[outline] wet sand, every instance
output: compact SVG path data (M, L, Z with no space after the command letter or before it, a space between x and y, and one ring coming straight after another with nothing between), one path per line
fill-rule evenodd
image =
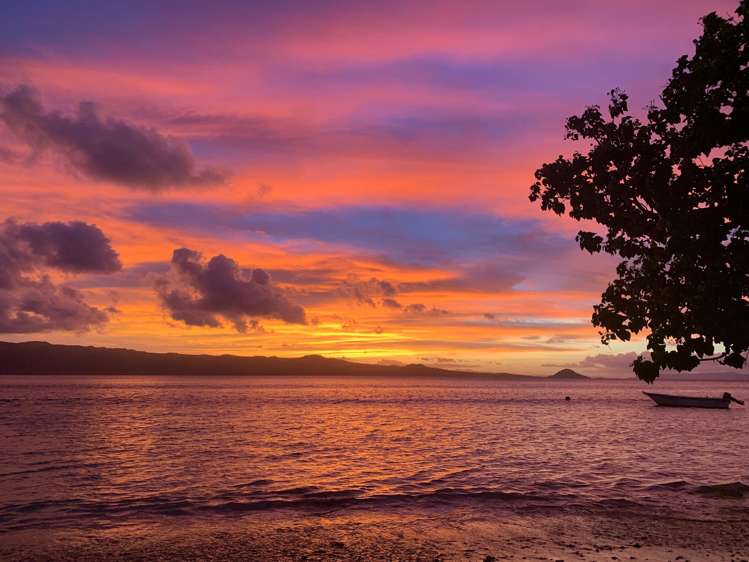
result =
M18 531L0 534L0 559L5 561L178 560L319 561L435 561L552 560L577 561L628 560L651 561L749 561L749 520L709 521L615 513L578 513L539 509L511 512L501 507L468 505L350 508L321 513L280 510L247 513L235 516L171 517L139 522L123 521L114 526L83 530L61 529Z

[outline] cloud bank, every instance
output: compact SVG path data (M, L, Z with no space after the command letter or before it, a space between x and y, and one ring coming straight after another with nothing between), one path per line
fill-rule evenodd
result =
M634 377L632 369L632 363L640 353L631 351L619 353L605 353L587 356L578 362L573 363L545 365L557 368L566 368L581 369L585 373L600 376ZM680 373L684 376L695 376L710 374L723 374L734 375L738 373L745 373L749 370L745 369L738 371L715 362L704 362L690 373ZM665 374L676 375L676 371L667 370ZM644 357L649 358L649 352L643 351ZM557 343L551 338L547 343Z
M293 243L309 252L338 248L384 262L404 266L440 268L450 273L431 282L398 283L399 292L434 290L508 291L529 277L554 285L566 283L577 288L583 285L599 290L606 281L595 276L596 269L607 273L614 266L606 259L589 260L584 271L575 271L575 264L583 259L571 236L552 231L536 220L502 217L492 213L459 208L427 207L422 208L370 205L326 207L317 209L276 209L268 207L243 208L219 203L199 203L183 201L149 201L136 204L124 210L122 218L156 227L167 227L214 235L241 236L249 240L278 244ZM563 274L559 274L558 263L564 263Z
M26 85L18 87L0 99L0 120L21 140L30 146L34 154L49 150L62 157L73 170L96 180L112 182L134 189L156 192L171 188L198 186L220 183L225 179L222 173L210 168L198 169L194 157L185 143L162 134L155 129L140 127L122 120L101 117L95 103L80 102L76 115L72 116L45 110L35 90Z
M270 276L264 269L255 269L250 272L245 271L233 260L223 255L218 255L205 262L199 253L186 247L174 250L171 262L172 272L170 276L160 278L156 284L156 290L163 306L173 319L195 326L220 327L223 319L229 322L240 332L245 332L256 324L252 317L276 318L289 323L306 324L305 312L302 306L291 303L282 290L271 282Z
M49 277L48 270L56 270L66 273L111 273L121 269L121 264L109 241L98 227L81 222L18 223L9 219L0 225L0 333L24 333L57 330L83 331L107 322L108 311L88 305L79 291L70 287L56 285Z

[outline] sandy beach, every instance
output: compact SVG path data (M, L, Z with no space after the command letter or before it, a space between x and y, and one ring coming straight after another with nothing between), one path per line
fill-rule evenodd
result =
M744 561L749 559L749 520L710 521L613 513L575 513L557 510L525 510L521 513L514 513L498 505L463 504L433 506L356 508L314 513L284 510L184 520L177 517L130 525L126 520L116 528L79 530L55 529L44 533L19 531L0 536L0 559L7 561L186 560L307 561L435 561L552 560L578 561L627 560L652 561Z

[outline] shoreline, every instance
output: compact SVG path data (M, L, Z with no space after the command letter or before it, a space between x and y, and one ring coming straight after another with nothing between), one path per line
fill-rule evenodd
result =
M572 512L561 509L536 508L519 512L500 505L458 503L449 505L421 506L362 507L310 512L279 509L232 516L187 517L169 516L139 520L122 520L113 525L83 529L72 528L32 529L0 533L0 559L5 561L174 560L342 561L351 560L364 562L386 560L437 561L550 560L581 561L618 560L668 561L673 560L740 561L749 559L749 520L712 521L616 512L600 513Z

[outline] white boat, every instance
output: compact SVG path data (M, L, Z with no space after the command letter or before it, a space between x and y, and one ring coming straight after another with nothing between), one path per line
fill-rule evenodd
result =
M744 402L735 398L729 393L725 393L720 397L705 397L681 396L644 392L642 392L656 402L657 406L676 407L689 407L719 409L728 409L732 401L743 406Z

